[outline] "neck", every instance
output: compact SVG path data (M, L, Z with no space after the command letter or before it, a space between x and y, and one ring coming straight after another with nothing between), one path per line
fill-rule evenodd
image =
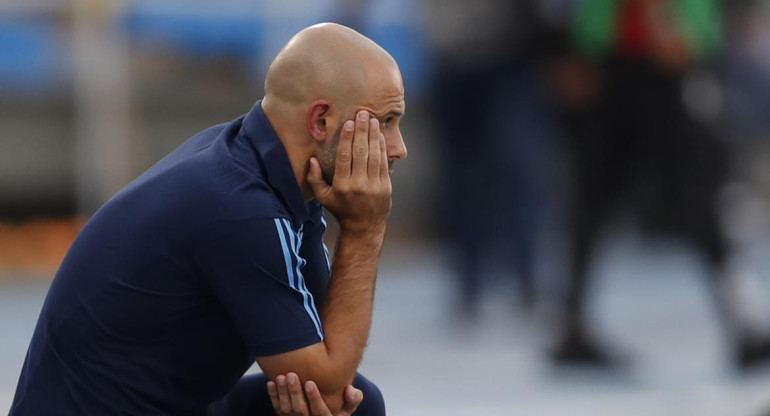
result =
M265 97L262 101L261 106L268 120L278 136L285 149L296 180L302 194L303 199L307 202L313 199L313 194L306 180L309 160L313 153L313 149L306 146L297 145L303 141L296 139L297 135L292 130L281 114L285 114L289 110L276 108L272 101Z
M301 192L303 198L305 202L311 201L314 197L306 179L308 174L310 153L307 152L302 149L298 149L288 146L286 142L281 139L284 144L296 180Z

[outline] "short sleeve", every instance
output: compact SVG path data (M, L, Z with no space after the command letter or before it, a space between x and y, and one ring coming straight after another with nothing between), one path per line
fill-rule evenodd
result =
M289 221L282 218L247 218L236 220L217 222L198 244L194 254L205 280L234 321L238 330L254 355L259 356L271 355L304 347L323 340L323 331L313 295L307 288L303 274L305 260L300 256L302 240Z

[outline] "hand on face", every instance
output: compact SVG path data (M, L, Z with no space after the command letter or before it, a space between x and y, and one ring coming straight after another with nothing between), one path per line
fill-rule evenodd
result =
M316 199L336 217L340 224L341 230L359 233L376 232L383 232L391 207L391 197L392 189L389 174L389 166L384 135L380 132L378 120L371 117L367 111L362 110L357 113L355 121L349 120L344 123L338 144L334 176L331 185L324 180L319 162L316 158L311 158L307 180Z
M333 415L326 405L315 383L311 381L305 382L304 393L299 379L295 373L289 373L285 376L281 375L277 377L275 381L269 381L267 385L268 393L277 416L350 416L357 408L364 398L362 392L350 385L345 388L345 401L343 407L337 415Z

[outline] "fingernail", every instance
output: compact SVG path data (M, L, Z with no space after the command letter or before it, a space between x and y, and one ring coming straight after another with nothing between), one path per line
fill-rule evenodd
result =
M352 131L354 128L354 122L350 120L349 120L344 123L344 129L347 131Z
M373 119L370 119L370 127L373 128L377 128L379 124L379 120L375 118L371 118Z
M293 385L295 384L297 380L296 381L296 376L292 374L291 374L287 376L287 380L289 385Z
M364 110L362 110L358 112L358 119L363 121L367 120L368 116L368 112Z
M277 381L278 384L282 386L284 385L286 380L285 380L284 376L278 376L276 381Z
M314 390L314 385L311 383L309 382L305 384L305 388L306 392L310 392Z

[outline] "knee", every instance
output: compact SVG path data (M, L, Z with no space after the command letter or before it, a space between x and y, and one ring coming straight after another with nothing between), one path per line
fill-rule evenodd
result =
M386 414L384 400L383 396L380 390L375 384L359 373L357 373L353 383L354 387L362 391L364 399L354 414L357 416L383 416Z

